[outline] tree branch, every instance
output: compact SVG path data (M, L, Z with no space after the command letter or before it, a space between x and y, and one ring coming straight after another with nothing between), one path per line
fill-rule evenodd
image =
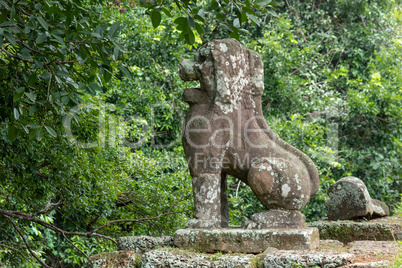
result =
M19 234L23 240L26 246L30 253L42 266L47 268L51 268L51 267L45 264L33 251L30 247L24 236L21 231L18 227L16 223L8 216L7 215L3 215L4 217L10 221L15 229Z
M89 258L87 254L86 254L79 248L70 240L66 237L64 233L62 233L62 234L65 240L66 239L71 245L75 246L73 247L75 248L88 259Z
M95 236L109 240L116 244L117 244L117 241L110 237L96 233L96 230L91 231L87 232L72 232L63 230L53 225L32 217L31 215L20 212L14 211L9 211L0 209L0 214L1 214L6 217L10 217L17 218L28 221L34 222L47 228L62 234L67 235L71 235L84 236L86 237Z
M3 246L8 248L12 250L17 252L30 263L33 264L30 259L29 257L25 256L26 253L27 255L27 253L21 250L7 244L3 243L0 242L0 245L4 245ZM21 246L23 245L19 245L17 246Z
M35 173L39 176L43 178L47 179L48 177L40 172L38 171L41 169L51 164L51 162L46 162L42 164L36 168Z
M106 228L115 223L128 222L136 222L154 220L168 215L182 213L187 212L192 210L193 209L189 209L187 210L180 211L174 212L167 212L154 217L145 218L137 219L123 219L111 221L104 225L93 230L93 232Z

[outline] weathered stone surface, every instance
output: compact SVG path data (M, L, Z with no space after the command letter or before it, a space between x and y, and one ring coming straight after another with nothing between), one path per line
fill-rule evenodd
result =
M321 239L335 239L344 243L348 243L353 241L362 240L392 241L393 241L398 237L398 233L402 231L402 218L396 218L388 217L375 220L362 222L348 221L318 221L306 224L309 227L314 227L319 229Z
M328 197L325 201L326 206L329 220L345 220L354 219L360 217L370 217L373 213L373 208L370 196L364 183L359 179L355 177L345 177L330 186L328 190Z
M382 260L394 261L400 250L402 250L401 246L397 243L393 241L355 241L347 244L348 252L355 255L359 262L372 262L374 257L375 258L381 257Z
M173 237L167 236L158 237L144 236L129 236L127 237L120 237L117 242L118 242L118 249L120 250L124 250L133 251L136 253L141 253L146 252L153 249L163 247L169 247L173 246Z
M342 252L346 252L347 250L344 243L341 242L337 240L333 240L327 239L329 240L320 240L320 242L319 247L315 250L320 251L331 251Z
M86 267L89 268L135 268L140 261L141 257L140 255L135 253L132 251L117 251L115 252L108 252L95 255L90 257L87 263Z
M186 228L207 228L228 227L228 203L226 193L226 179L228 174L241 180L248 185L267 209L302 210L318 189L319 179L317 170L310 158L278 137L269 127L263 116L261 101L264 85L263 63L259 55L255 52L246 48L239 42L234 39L224 39L222 40L213 40L201 46L195 54L194 60L185 59L180 62L180 75L183 80L198 80L201 88L187 88L183 94L183 100L190 104L190 108L186 116L183 129L183 145L192 178L194 201L194 218L186 224Z
M376 261L378 262L360 263L354 263L346 266L343 268L381 268L390 267L388 266L392 263L389 261Z
M242 227L246 229L272 229L289 228L291 229L306 228L304 215L300 211L269 210L267 211L263 211L252 215L249 219L244 222Z
M280 251L276 248L272 247L267 247L269 248L265 249L265 251L259 254L257 254L257 257L261 260L263 259L268 255L275 252Z
M264 252L266 248L271 247L283 250L312 250L319 246L319 239L318 230L314 228L300 229L264 229L258 230L256 229L250 230L231 228L223 228L210 230L204 229L181 229L175 232L174 242L175 246L184 249L194 249L198 251L211 253L218 252L231 252L254 253L259 253Z
M373 209L373 213L372 217L382 217L389 216L389 208L385 203L381 201L376 199L372 199L371 202L372 200Z
M162 249L150 251L144 254L141 259L141 268L157 268L174 267L183 268L204 267L219 268L217 267L232 268L252 268L256 267L257 258L253 255L240 255L230 254L226 255L218 254L213 255L196 253L177 249Z
M305 252L295 251L278 251L273 253L266 256L263 261L263 268L283 268L306 267L317 267L331 268L338 267L349 264L354 262L355 258L353 254L342 252L341 253L335 252L321 252L309 251Z

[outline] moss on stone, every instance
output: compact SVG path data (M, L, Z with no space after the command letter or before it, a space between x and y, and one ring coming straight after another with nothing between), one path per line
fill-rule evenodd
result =
M131 251L116 251L114 252L107 252L95 255L90 257L87 263L87 268L133 268L140 267L139 264L142 256Z
M396 240L399 232L402 232L402 221L400 218L388 219L360 222L354 221L320 221L308 223L308 227L315 227L319 229L320 233L320 239L335 239L344 243L348 243L353 241L362 240L391 241Z

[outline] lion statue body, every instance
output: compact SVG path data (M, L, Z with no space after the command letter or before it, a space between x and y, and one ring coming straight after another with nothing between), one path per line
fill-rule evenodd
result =
M310 158L278 137L269 127L262 114L261 99L264 87L263 63L259 55L255 52L246 48L234 39L212 40L199 48L193 60L185 59L180 62L180 77L186 81L198 80L201 88L187 88L183 94L183 100L191 105L186 116L183 129L183 145L192 178L194 201L194 218L186 224L186 228L218 228L228 226L228 202L226 194L228 175L238 178L249 186L268 211L276 212L260 218L260 224L248 225L254 228L270 227L264 222L272 222L278 212L287 211L291 212L285 221L291 222L294 217L303 217L298 214L317 191L319 181L317 169Z

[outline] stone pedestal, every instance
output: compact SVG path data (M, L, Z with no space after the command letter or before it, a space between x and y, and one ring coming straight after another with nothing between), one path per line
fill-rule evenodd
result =
M314 228L296 229L251 229L229 228L223 228L221 229L180 229L176 231L174 239L174 245L183 249L193 249L198 251L207 253L222 252L260 253L265 251L269 246L281 250L312 250L318 247L319 243L319 234L318 229Z

